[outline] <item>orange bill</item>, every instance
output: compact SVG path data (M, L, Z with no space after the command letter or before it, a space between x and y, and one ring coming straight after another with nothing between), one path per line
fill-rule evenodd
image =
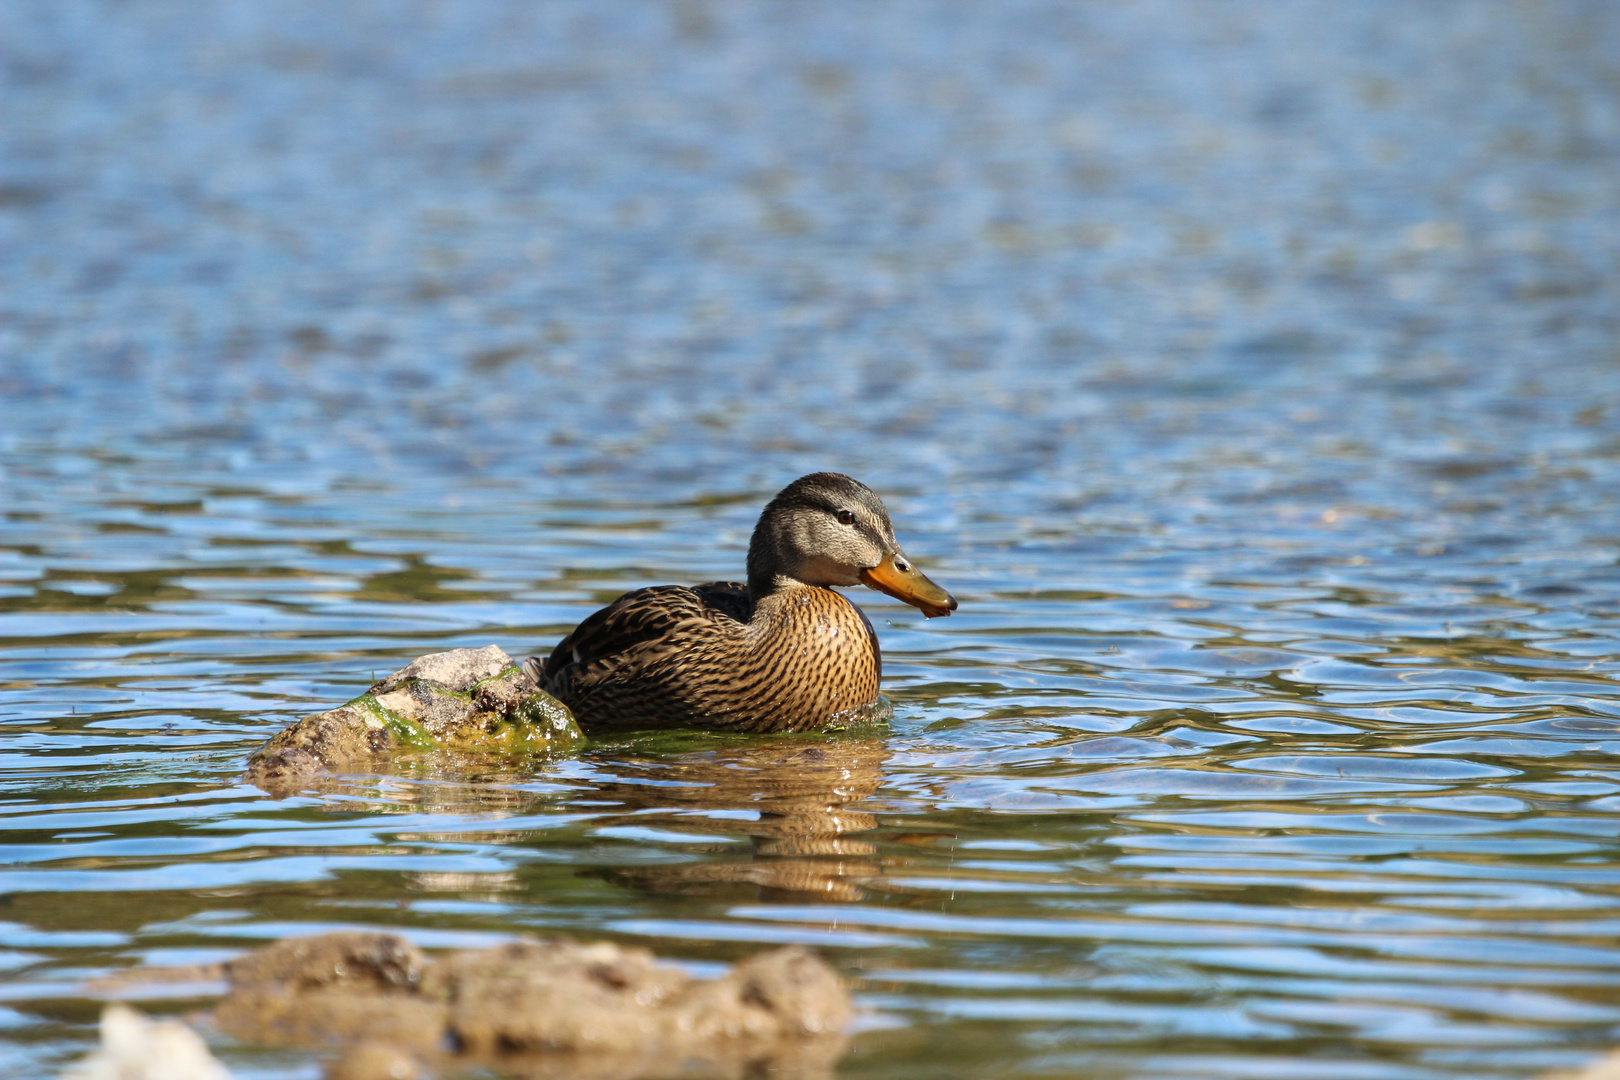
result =
M864 584L918 608L929 618L949 615L959 605L950 594L907 563L902 563L905 569L899 569L892 555L885 558L878 566L861 571L860 578Z

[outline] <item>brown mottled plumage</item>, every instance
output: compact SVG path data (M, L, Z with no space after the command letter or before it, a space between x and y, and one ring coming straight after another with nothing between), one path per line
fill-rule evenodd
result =
M587 618L542 662L532 657L524 666L542 687L566 704L586 729L674 726L700 726L746 731L799 731L825 727L876 703L882 662L875 631L860 609L830 587L865 583L921 608L929 617L950 614L957 601L912 567L898 545L884 504L865 486L842 474L818 473L795 480L767 505L754 532L748 556L749 583L717 582L695 587L659 586L632 591Z

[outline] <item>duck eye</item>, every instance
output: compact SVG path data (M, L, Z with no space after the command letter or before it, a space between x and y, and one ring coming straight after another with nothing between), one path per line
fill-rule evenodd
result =
M846 509L837 511L836 516L837 520L842 524L849 525L854 523L855 517L852 512Z

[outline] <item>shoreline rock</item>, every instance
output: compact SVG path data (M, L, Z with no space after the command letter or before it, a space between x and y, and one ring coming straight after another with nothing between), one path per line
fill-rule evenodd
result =
M212 1015L218 1031L245 1044L315 1050L334 1055L326 1075L357 1080L489 1069L500 1075L543 1080L663 1080L670 1077L725 1079L759 1075L816 1080L829 1077L845 1049L853 1005L839 975L802 946L779 947L738 962L717 978L699 980L638 947L525 937L487 949L461 950L433 958L401 936L380 932L341 932L283 940L222 964L183 971L187 979L223 978L229 988ZM130 972L117 981L124 990L169 975L162 969Z
M286 793L319 776L375 765L402 755L447 752L535 753L567 750L584 739L568 708L540 688L499 645L479 649L461 649L425 655L372 685L366 692L336 708L308 715L290 724L250 756L244 780L274 794Z

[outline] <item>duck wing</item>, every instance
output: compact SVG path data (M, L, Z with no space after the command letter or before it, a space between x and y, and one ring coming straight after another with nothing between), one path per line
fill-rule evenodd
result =
M724 581L695 586L693 590L698 594L708 608L726 615L740 623L750 622L754 613L754 604L744 583Z
M570 698L596 687L637 678L643 671L678 656L695 642L711 636L726 623L745 623L752 617L753 606L745 585L735 582L715 582L695 587L657 586L631 591L586 618L558 644L544 662L533 656L523 666L541 687L569 704Z

